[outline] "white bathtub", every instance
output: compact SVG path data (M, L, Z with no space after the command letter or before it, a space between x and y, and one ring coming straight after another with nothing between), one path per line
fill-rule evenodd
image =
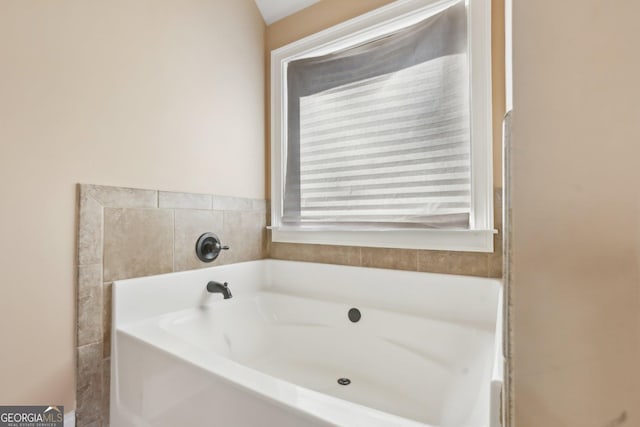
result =
M497 427L502 370L499 327L500 282L491 279L269 260L114 282L111 399L111 426L147 426L296 427L307 426L387 427L396 426ZM234 297L223 301L221 294L210 294L204 289L208 281L228 282ZM359 308L362 318L356 324L347 318L349 308ZM349 378L350 385L339 385L339 378Z

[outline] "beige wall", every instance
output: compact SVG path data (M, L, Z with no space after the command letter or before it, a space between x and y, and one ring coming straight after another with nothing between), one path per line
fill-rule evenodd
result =
M640 426L640 191L640 62L637 18L640 14L640 3L632 0L605 2L597 0L514 0L514 24L513 218L515 417L515 427Z
M0 305L0 404L64 404L68 410L74 407L74 267L76 183L80 182L264 198L264 86L264 24L252 0L154 0L89 2L78 0L36 1L0 1Z

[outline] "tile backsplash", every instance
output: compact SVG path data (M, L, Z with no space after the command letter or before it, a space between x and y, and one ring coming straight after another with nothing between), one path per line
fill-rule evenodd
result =
M276 259L300 261L403 270L484 277L501 277L502 272L501 253L501 244L498 236L494 240L494 253L464 252L425 250L379 248L347 246L317 245L290 243L271 243L269 254L270 258Z
M494 253L402 249L372 248L366 247L300 244L274 242L270 244L269 253L269 258L369 267L396 269L415 271L497 278L502 277L502 188L494 188L494 226L498 232L494 237Z
M268 204L265 200L201 194L171 192L80 184L79 189L79 209L77 247L77 355L76 410L78 426L109 426L109 408L111 297L112 282L117 280L267 258L419 271L492 277L502 277L502 247L500 233L494 239L495 253L480 253L280 243L269 243L267 234ZM215 232L229 249L211 264L200 261L195 254L195 244L198 237L205 232ZM495 227L501 231L501 189L495 189Z

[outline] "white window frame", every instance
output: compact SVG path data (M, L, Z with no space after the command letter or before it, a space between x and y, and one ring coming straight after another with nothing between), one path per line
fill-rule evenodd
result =
M452 4L454 0L399 0L388 5L292 43L271 52L271 227L272 241L278 242L440 250L484 252L493 252L493 201L491 48L491 0L467 0L470 73L471 131L471 205L470 226L469 230L427 229L391 229L377 230L373 227L365 230L336 225L329 228L309 228L282 225L285 168L287 116L286 71L289 61L311 56L316 56L361 43L412 24L438 12Z

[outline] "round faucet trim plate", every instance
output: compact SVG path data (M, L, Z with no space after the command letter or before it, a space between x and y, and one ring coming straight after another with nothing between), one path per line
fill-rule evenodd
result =
M209 232L201 235L197 240L195 249L197 257L202 261L208 263L214 261L219 255L221 251L229 249L228 246L223 246L218 236L213 233Z

